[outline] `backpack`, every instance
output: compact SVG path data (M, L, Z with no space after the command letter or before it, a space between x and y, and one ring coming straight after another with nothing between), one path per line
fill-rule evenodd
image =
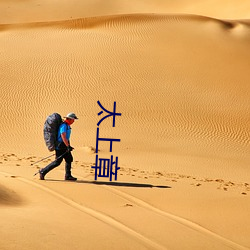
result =
M49 115L45 121L43 130L45 143L49 151L54 151L57 145L57 139L58 131L59 127L63 122L61 115L57 113L52 113L54 114Z

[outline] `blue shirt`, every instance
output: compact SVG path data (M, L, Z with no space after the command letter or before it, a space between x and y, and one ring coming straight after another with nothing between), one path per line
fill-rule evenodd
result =
M64 123L62 123L59 128L58 131L58 137L57 139L59 143L62 142L62 138L61 135L62 133L66 133L66 137L68 141L70 138L71 132L71 128L68 124Z

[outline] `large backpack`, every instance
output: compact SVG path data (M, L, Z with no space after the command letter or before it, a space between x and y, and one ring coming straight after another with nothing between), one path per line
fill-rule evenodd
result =
M44 124L44 129L43 131L44 135L44 139L47 147L49 151L54 151L57 145L57 139L58 131L59 127L63 122L61 115L57 113L52 113L54 114L49 115L46 120Z

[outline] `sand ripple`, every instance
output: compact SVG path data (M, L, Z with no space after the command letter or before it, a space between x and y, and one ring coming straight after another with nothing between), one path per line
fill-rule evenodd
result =
M183 167L182 155L190 156L188 166L195 163L196 157L203 158L207 167L207 160L219 159L232 159L244 168L249 160L250 137L249 124L249 113L250 109L248 75L250 53L248 47L250 39L249 21L227 21L192 15L159 15L137 14L96 17L54 22L32 23L12 25L0 25L0 39L2 59L1 64L1 116L6 118L6 129L1 130L0 135L5 142L5 149L33 152L33 145L45 151L41 132L44 119L48 114L56 111L64 114L73 110L84 120L76 125L75 132L81 139L75 141L75 146L80 147L94 145L98 108L96 102L99 100L110 108L115 100L119 109L123 114L122 119L116 131L112 131L113 136L122 136L123 144L117 145L117 151L127 153L130 148L135 156L132 163L130 158L127 164L152 165L148 160L148 155L153 152L159 155L153 165L164 169L167 164L176 165L180 161ZM103 125L103 134L109 134L110 128L108 122ZM136 152L145 152L146 156L142 157ZM15 143L16 140L25 141L25 144ZM223 163L228 166L228 160ZM219 163L214 162L215 167ZM230 166L235 165L231 161Z

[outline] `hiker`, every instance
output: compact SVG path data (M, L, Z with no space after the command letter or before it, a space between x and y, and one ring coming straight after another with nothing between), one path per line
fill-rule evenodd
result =
M70 146L70 141L71 129L70 125L72 125L77 117L74 113L69 113L65 118L66 118L62 124L60 126L58 130L57 143L57 145L55 149L56 153L56 160L51 163L44 168L39 171L40 176L40 180L44 180L45 175L50 171L61 164L64 158L65 162L65 180L74 181L78 180L77 179L71 175L71 164L73 161L73 157L71 153L72 149L74 148Z

